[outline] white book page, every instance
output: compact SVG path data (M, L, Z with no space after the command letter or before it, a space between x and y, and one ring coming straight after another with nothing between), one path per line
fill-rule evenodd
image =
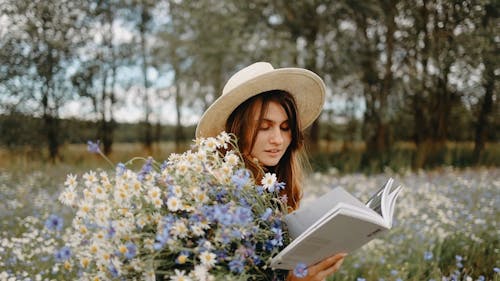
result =
M284 220L287 225L289 234L292 240L300 235L314 224L328 216L333 212L333 208L338 204L342 202L348 203L361 209L368 209L365 205L341 187L337 187L318 198L302 206L297 210L285 216Z
M389 204L389 212L387 218L388 223L392 228L393 217L394 213L395 205L396 200L403 186L399 185L390 193L388 197Z
M387 225L384 219L377 213L370 209L365 207L361 208L341 202L336 205L333 209L326 213L323 217L318 220L305 231L300 234L295 240L302 240L313 232L327 223L339 213L342 213L358 220L364 221L379 225L386 227ZM295 244L295 241L291 242Z
M382 218L372 210L367 211L357 208L347 204L340 203L334 212L330 213L328 217L315 224L291 243L272 260L271 266L275 268L288 269L293 269L300 262L311 265L324 259L334 254L342 252L351 252L360 247L384 232L387 228Z

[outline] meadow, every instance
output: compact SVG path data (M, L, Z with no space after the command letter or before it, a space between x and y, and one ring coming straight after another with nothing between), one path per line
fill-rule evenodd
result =
M392 231L349 255L340 271L329 280L386 280L500 280L500 168L472 168L460 169L448 167L425 171L414 172L406 171L394 171L388 168L384 172L368 175L357 173L343 174L333 167L308 176L304 190L305 202L337 186L342 186L364 202L390 176L405 186L396 204L396 219ZM84 171L98 167L108 169L106 162L83 151L71 154L71 164L46 165L42 163L32 163L25 157L0 165L0 265L0 280L70 280L75 277L67 275L64 267L54 263L62 244L64 230L70 226L70 220L74 212L57 201L67 174L74 173L81 175ZM50 224L51 214L63 219L55 226ZM123 161L117 157L112 161ZM120 155L126 159L130 155Z

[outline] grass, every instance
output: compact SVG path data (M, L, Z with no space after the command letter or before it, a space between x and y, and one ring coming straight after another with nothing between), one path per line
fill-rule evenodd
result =
M347 145L341 142L322 142L318 153L312 153L310 158L314 170L325 171L333 167L343 173L363 172L368 173L378 173L383 171L388 168L392 170L401 172L414 169L414 165L417 157L417 149L414 143L408 142L399 142L393 145L387 152L375 159L367 159L366 151L364 143L358 142ZM463 168L473 166L496 167L500 166L500 143L488 143L485 147L484 151L478 163L475 163L473 157L474 144L471 142L448 142L439 148L433 148L431 153L427 155L426 162L422 168L427 169L434 169L440 167L450 166Z
M427 171L412 172L407 169L387 169L382 173L363 174L347 172L358 170L361 159L361 153L349 155L341 152L342 144L329 144L332 149L321 158L313 158L318 172L309 176L305 185L305 202L340 184L363 201L390 175L406 186L397 203L394 228L386 235L349 255L338 273L333 276L329 281L366 280L467 280L500 280L500 209L500 168L458 168L442 167ZM68 280L63 266L54 266L54 253L61 248L62 234L50 231L43 225L50 214L56 214L64 218L64 229L69 228L68 221L75 214L57 201L67 174L72 173L80 174L91 169L108 169L108 165L99 156L88 153L85 145L66 145L61 149L64 157L55 164L49 164L40 160L34 152L27 150L14 153L0 150L0 200L5 203L0 204L0 281L11 277L15 280L36 280L37 276L54 280ZM117 144L110 158L116 163L125 161L133 156L149 154L138 144ZM439 157L453 163L468 153L473 147L469 144L454 144L448 146L446 153ZM395 150L400 152L392 155L393 167L402 167L412 148L411 144L402 143ZM151 151L156 159L165 159L174 149L173 144L165 143ZM498 157L498 145L489 145L487 151L492 160ZM332 170L331 163L338 163Z

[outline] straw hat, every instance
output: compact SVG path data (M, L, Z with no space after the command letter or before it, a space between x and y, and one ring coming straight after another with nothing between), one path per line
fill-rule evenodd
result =
M196 129L196 137L213 137L225 130L226 122L232 112L241 104L248 99L263 92L274 90L282 90L288 92L294 97L297 107L301 125L303 129L307 128L319 115L323 107L325 96L325 84L319 76L308 70L300 68L282 68L274 69L270 63L264 62L258 62L244 68L233 75L224 86L222 94L205 112L201 118Z

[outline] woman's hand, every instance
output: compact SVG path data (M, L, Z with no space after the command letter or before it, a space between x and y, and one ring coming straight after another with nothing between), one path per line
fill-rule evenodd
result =
M345 253L340 253L325 259L317 264L310 266L307 270L307 276L301 278L294 275L291 270L288 276L287 281L320 281L324 280L329 276L338 270L343 262L344 258L347 254Z

